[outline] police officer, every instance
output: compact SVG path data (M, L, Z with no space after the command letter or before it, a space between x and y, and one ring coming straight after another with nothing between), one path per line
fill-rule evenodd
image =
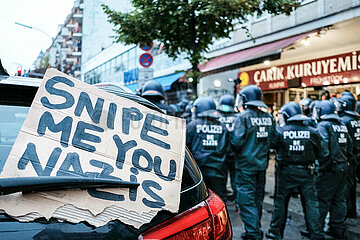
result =
M277 171L277 179L274 209L269 232L266 236L271 239L282 239L283 227L286 218L287 206L287 202L292 192L299 190L300 194L304 197L305 205L305 216L307 221L311 239L324 239L324 235L320 222L319 206L317 198L315 183L315 159L319 158L321 139L315 128L312 127L308 124L310 119L301 113L300 106L294 102L290 102L282 107L281 112L286 124L277 126L276 140L274 143L274 147L277 151L276 159L278 164Z
M219 118L219 121L225 124L227 128L227 129L230 133L233 131L234 127L235 116L234 103L234 99L232 95L228 94L221 96L217 110L223 115ZM233 200L236 196L235 172L235 168L234 155L232 151L227 157L226 160L227 171L228 173L229 171L232 194L233 195L228 198Z
M303 114L309 117L311 116L311 112L310 105L312 103L312 99L308 98L305 98L303 99L299 102L301 106Z
M275 129L274 120L270 114L259 109L259 107L267 107L262 101L262 92L256 85L248 85L241 90L237 99L239 107L243 106L244 110L236 116L235 125L234 129L231 135L231 142L235 155L236 180L237 196L236 200L240 210L240 214L246 231L244 235L242 235L243 239L262 239L263 234L260 228L260 221L262 213L262 207L264 195L265 176L265 172L268 166L268 153L270 149L271 140L274 139Z
M229 150L229 133L225 125L218 121L220 113L216 111L216 103L209 97L203 97L198 99L194 102L195 118L187 126L186 144L193 154L196 161L199 166L204 178L206 185L223 199L226 200L226 170L225 163L226 155Z
M164 99L164 91L162 85L158 82L154 80L153 80L146 82L143 87L141 92L141 96L154 104L162 110L165 114L173 116L176 114L173 108L167 105L162 102Z
M334 113L335 111L335 104L327 100L323 100L315 106L316 115L319 121L317 125L317 130L322 138L321 149L321 157L318 159L320 164L317 185L321 226L324 227L327 213L330 212L329 230L326 233L336 238L345 239L345 218L347 209L346 202L346 183L348 172L347 165L347 161L352 159L352 141L348 133L348 129L342 122L338 115Z
M357 215L356 210L356 178L355 174L357 167L357 163L359 158L360 148L360 116L355 112L356 106L356 100L354 96L349 92L344 92L339 99L340 107L338 110L338 114L343 122L347 127L351 138L353 143L353 154L354 152L353 159L348 161L349 165L348 191L347 200L347 217L352 218L356 218Z
M183 114L181 114L181 118L184 118L186 120L186 124L188 124L192 119L192 110L193 106L192 104L188 104L185 108L185 110Z

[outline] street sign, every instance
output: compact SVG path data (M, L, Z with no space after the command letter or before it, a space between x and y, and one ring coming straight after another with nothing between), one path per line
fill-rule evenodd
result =
M145 53L141 55L139 59L139 62L141 66L146 67L146 68L151 66L153 62L153 56L149 53Z
M148 81L153 80L153 71L154 73L153 69L149 68L147 69L139 69L138 74L138 89L142 89L143 85Z
M153 45L153 43L149 46L145 44L140 43L140 48L145 51L150 51L152 49Z

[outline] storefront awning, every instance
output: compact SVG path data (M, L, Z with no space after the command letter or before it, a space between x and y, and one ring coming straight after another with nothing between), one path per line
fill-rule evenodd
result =
M160 77L154 78L154 80L160 82L162 85L164 89L164 91L166 91L170 90L172 83L173 83L178 80L178 79L184 75L184 72L178 72L180 73L176 73Z
M138 83L134 83L132 84L126 85L124 86L128 88L132 91L135 92L138 87Z
M270 43L251 48L232 53L216 57L211 59L205 64L199 66L200 72L206 72L228 66L251 60L262 57L264 57L280 52L284 48L305 37L313 32L302 34L285 39Z
M184 72L178 72L180 73L176 73L160 77L154 78L155 81L157 81L163 85L164 91L166 91L170 90L172 83L173 83L178 80L178 79L184 75ZM124 86L135 92L138 87L138 83L135 83Z

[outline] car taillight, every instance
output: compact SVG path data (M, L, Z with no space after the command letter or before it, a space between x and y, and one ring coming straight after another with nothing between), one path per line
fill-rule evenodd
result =
M224 203L219 196L210 191L210 194L206 201L209 207L210 212L213 217L214 230L215 240L218 240L231 239L232 234L231 225L226 208Z
M211 239L221 240L226 239L231 239L232 235L231 226L225 205L221 199L216 195L211 190L209 196L205 201L186 211L148 230L139 236L139 239L143 240L152 239L173 239L171 240L180 239L192 239L196 240Z

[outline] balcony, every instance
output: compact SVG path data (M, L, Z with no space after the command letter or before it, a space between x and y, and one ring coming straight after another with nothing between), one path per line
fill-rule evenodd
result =
M67 27L63 27L65 28L62 28L61 32L61 36L67 37L69 34L69 29Z
M68 31L73 31L75 28L75 24L71 23L67 24L66 27L70 30Z
M81 52L79 51L75 51L77 52L72 52L72 56L79 57L77 56L81 56Z
M73 18L77 21L81 23L82 22L83 14L81 13L77 13L73 15Z
M66 43L66 45L70 47L73 46L73 40L67 40Z
M63 37L62 36L58 36L56 40L57 43L62 43L63 41Z
M72 63L76 60L73 58L68 58L70 57L66 58L65 62L66 60L66 63Z
M73 38L76 39L81 39L82 37L82 33L80 32L77 32L73 33Z

